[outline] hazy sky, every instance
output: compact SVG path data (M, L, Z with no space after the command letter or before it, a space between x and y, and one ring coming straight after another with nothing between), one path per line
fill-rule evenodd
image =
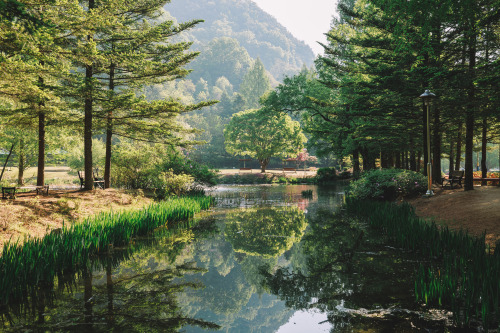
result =
M336 9L336 0L310 0L306 1L302 0L253 0L261 8L273 16L297 38L306 42L313 50L315 54L323 53L323 48L316 42L319 41L325 43L327 38L323 35L329 30L332 17Z

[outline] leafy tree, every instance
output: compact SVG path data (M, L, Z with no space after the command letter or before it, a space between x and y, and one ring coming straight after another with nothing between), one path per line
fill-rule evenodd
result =
M226 149L231 155L237 155L254 157L259 161L261 168L261 172L265 172L267 166L271 157L276 156L281 157L285 157L289 156L294 157L300 152L307 140L303 133L298 122L291 119L289 115L273 113L263 108L243 111L233 115L229 123L224 129L224 133Z
M254 108L258 108L260 103L259 102L260 99L270 88L269 78L263 65L259 58L257 58L253 65L245 75L242 82L240 86L240 91L241 95L247 100L246 109Z

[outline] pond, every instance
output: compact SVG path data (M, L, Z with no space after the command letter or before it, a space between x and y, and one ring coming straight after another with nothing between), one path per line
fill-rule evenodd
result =
M107 254L95 259L84 272L61 274L52 286L39 286L41 295L27 304L19 304L3 309L1 330L7 332L107 332L112 331L135 332L202 332L213 329L228 332L452 332L450 313L424 307L415 301L413 276L419 264L411 254L387 245L384 237L353 218L336 213L343 201L343 188L341 184L331 187L300 185L220 186L209 193L217 198L218 206L197 219L170 230L161 230L151 237L138 239L128 248L115 248Z

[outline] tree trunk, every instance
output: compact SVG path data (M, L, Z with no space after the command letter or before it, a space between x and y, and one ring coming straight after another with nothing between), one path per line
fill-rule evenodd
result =
M93 190L93 177L92 146L92 129L93 95L92 79L93 75L93 65L86 65L85 90L84 113L84 160L85 182L84 190ZM89 0L89 11L95 8L94 0ZM90 35L86 38L90 41L93 37Z
M454 168L455 166L455 171L459 171L461 166L462 145L462 130L463 126L461 122L460 122L458 127L457 136L457 143L456 148L457 146L456 153L456 158Z
M6 161L4 163L1 174L0 175L0 181L2 180L5 170L6 167L9 159L11 155L15 145L15 143L14 142L11 146L9 153L6 158Z
M266 159L259 159L259 161L261 168L261 173L265 173L265 171L270 159L268 158L264 158Z
M452 141L450 142L449 159L449 164L448 173L449 175L451 171L454 170L454 151L453 146L454 148L454 142Z
M384 169L389 168L389 160L391 155L389 153L383 152L382 152L380 156L381 160L381 168Z
M112 140L113 112L111 108L108 112L107 117L106 140L105 166L104 175L104 188L109 188L110 186L111 162L112 148ZM110 77L109 89L112 93L115 88L114 80L115 72L115 65L112 63L110 66Z
M400 169L401 167L401 157L400 153L396 153L395 168Z
M355 149L353 153L353 173L355 174L359 174L360 172L359 152L359 150L357 149Z
M436 183L441 184L442 180L441 173L441 132L440 113L439 108L435 106L434 110L433 133L433 159L432 164L433 168L432 169L433 181Z
M475 88L474 83L476 60L476 31L471 31L472 35L469 42L469 62L468 75L469 73L468 81L468 100L466 114L466 137L465 141L466 146L465 155L465 175L464 190L466 191L473 190L473 153L474 141L473 143L474 135L475 109Z
M427 106L423 103L423 153L424 163L423 172L424 176L427 176L428 155L427 144Z
M422 153L421 151L417 151L417 153L416 157L417 155L416 172L420 172L421 168L421 159Z
M38 112L38 154L37 177L37 186L41 186L45 185L44 177L45 159L45 146L46 142L45 137L46 132L45 128L46 124L46 117L45 112L41 109L46 105L43 101L39 103L40 110ZM39 77L39 84L41 88L44 83L43 77ZM41 64L43 65L43 61Z
M24 139L20 139L19 154L18 159L19 157L18 166L19 170L18 171L18 185L21 186L24 184L24 180L25 160L25 150Z
M415 171L417 171L416 160L416 156L414 146L413 136L410 135L410 170Z
M38 154L37 177L37 186L41 186L45 185L44 177L45 157L45 113L42 111L38 111L38 118L39 122L38 127Z
M482 126L482 137L481 154L482 152L481 159L481 177L483 178L487 178L487 117L485 116L483 117ZM482 186L486 186L487 182L483 180L481 184Z

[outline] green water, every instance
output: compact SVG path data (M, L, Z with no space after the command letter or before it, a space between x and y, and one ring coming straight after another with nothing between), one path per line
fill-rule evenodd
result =
M388 246L384 238L360 222L336 213L343 201L342 186L325 188L309 185L265 186L221 186L210 193L218 199L218 206L198 219L172 230L163 230L151 237L137 240L128 248L118 248L94 260L92 266L81 272L61 274L55 282L40 287L40 296L27 304L13 304L3 309L1 331L12 332L199 332L215 329L226 332L459 332L451 326L450 314L445 311L427 308L415 302L413 277L418 265L413 255ZM312 196L303 197L301 192L312 189Z

